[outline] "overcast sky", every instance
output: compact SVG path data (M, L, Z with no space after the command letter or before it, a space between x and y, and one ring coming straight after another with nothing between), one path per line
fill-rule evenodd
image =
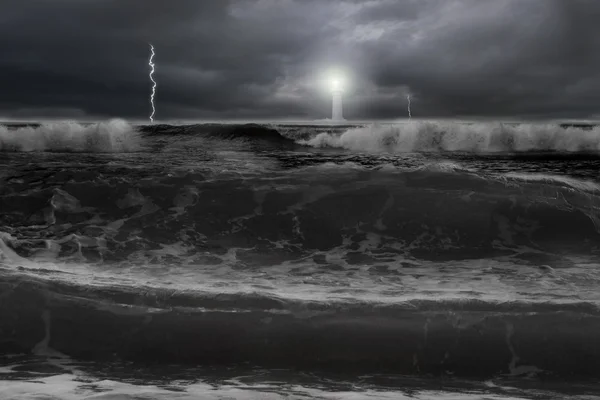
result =
M38 117L72 118L147 118L149 114L148 41L156 48L157 119L318 119L330 116L330 93L324 88L323 77L334 67L346 73L345 114L348 119L391 119L407 117L406 94L411 93L413 117L564 118L600 118L600 0L155 0L0 0L0 117L19 119Z

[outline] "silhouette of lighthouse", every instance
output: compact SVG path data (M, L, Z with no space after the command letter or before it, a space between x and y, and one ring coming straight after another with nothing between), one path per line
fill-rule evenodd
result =
M342 93L341 82L338 80L334 80L332 83L332 121L344 121L343 112Z

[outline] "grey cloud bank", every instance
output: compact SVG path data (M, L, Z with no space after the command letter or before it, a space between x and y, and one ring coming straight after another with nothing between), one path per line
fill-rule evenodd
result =
M118 117L144 119L149 115L148 41L156 47L157 119L317 119L329 116L330 98L318 78L329 68L336 65L348 71L353 79L345 99L345 116L354 119L390 119L406 117L406 94L411 92L413 117L552 118L596 118L600 113L600 2L595 0L385 0L358 1L310 0L128 0L0 0L0 116L11 118L47 117L94 118Z

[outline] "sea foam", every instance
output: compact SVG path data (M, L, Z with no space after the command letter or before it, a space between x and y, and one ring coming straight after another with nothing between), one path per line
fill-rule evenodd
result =
M358 151L398 153L420 151L456 151L480 153L493 152L519 152L542 151L577 152L596 151L600 150L600 128L585 129L573 127L565 128L555 124L523 124L436 122L417 121L403 124L387 125L374 124L369 126L349 129L341 134L322 133L311 139L302 141L298 143L315 147L332 147Z
M83 124L75 122L60 122L44 123L38 126L30 126L14 128L0 125L0 151L17 152L30 152L34 151L43 152L127 152L139 149L140 139L136 130L126 121L119 119L114 119L104 122L89 124Z

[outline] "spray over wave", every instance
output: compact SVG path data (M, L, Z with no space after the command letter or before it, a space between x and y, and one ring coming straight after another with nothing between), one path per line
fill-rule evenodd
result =
M391 125L374 125L350 129L339 135L328 133L321 133L312 139L301 141L301 144L317 147L330 147L369 152L386 152L390 153L451 151L481 153L502 152L521 152L544 151L567 152L594 152L600 150L600 128L585 129L573 127L564 127L554 124L513 124L491 123L423 122L410 122L405 124Z
M9 152L127 152L139 149L139 135L135 128L123 120L114 119L109 121L91 124L82 124L74 122L61 122L45 123L36 127L25 127L13 128L0 125L0 151Z

